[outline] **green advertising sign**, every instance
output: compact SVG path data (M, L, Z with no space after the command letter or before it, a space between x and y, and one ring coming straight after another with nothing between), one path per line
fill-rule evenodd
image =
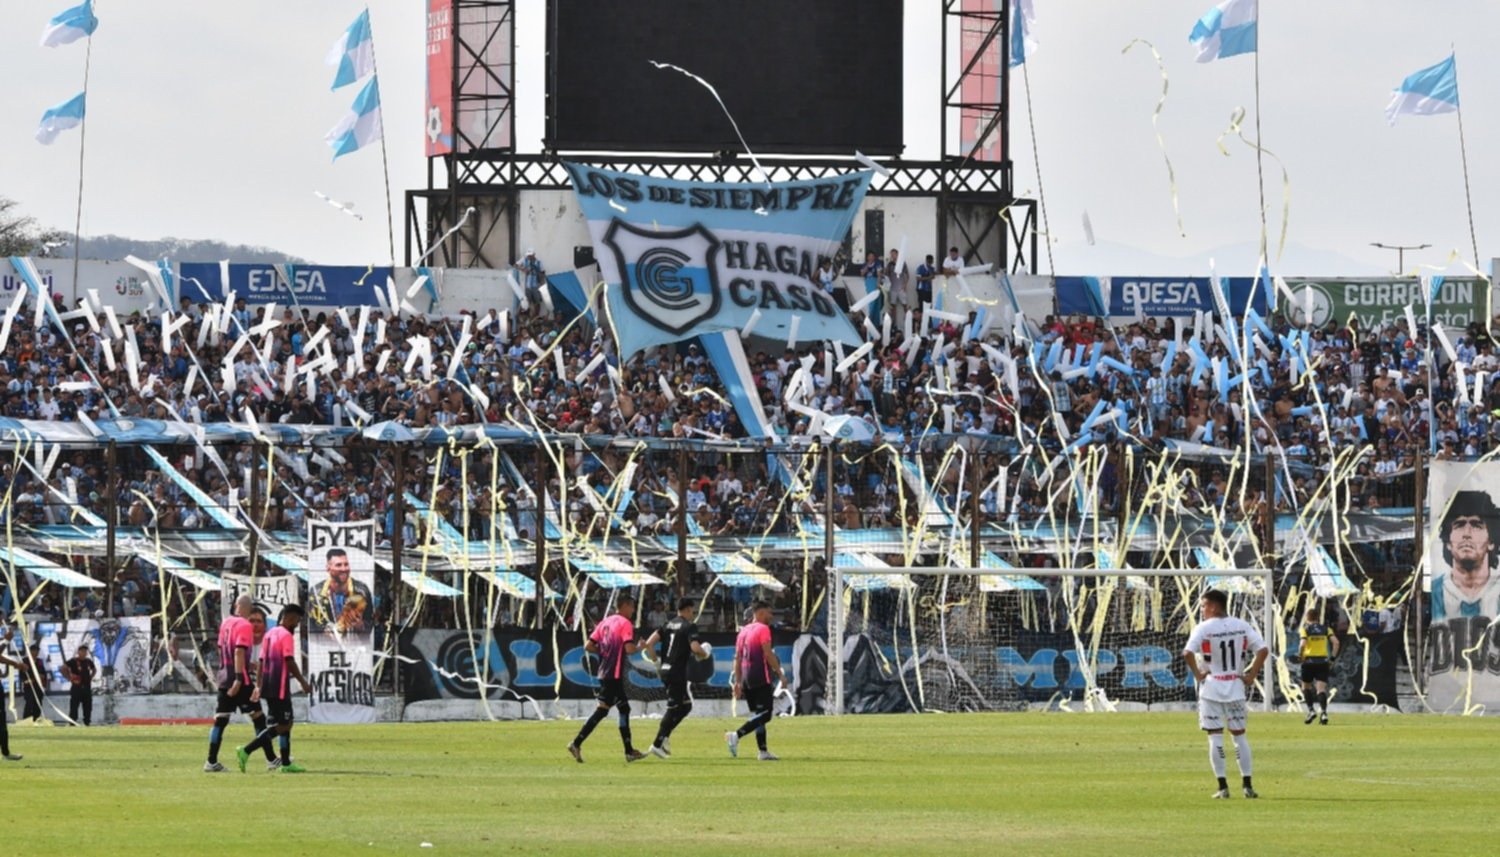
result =
M1293 297L1283 303L1282 309L1293 323L1321 326L1332 320L1344 324L1353 314L1361 327L1366 329L1391 323L1404 318L1406 306L1410 306L1419 323L1426 315L1426 290L1429 286L1417 278L1359 279L1288 279L1288 285ZM1487 321L1490 311L1489 283L1479 278L1450 278L1443 281L1432 304L1432 320L1448 328L1462 328L1475 321Z

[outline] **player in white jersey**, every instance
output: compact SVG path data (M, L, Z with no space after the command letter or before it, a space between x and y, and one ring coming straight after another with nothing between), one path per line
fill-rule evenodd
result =
M1223 732L1226 726L1233 737L1245 798L1259 797L1252 786L1251 750L1246 735L1247 688L1252 687L1267 658L1268 650L1259 632L1243 620L1227 616L1227 595L1220 590L1210 590L1203 595L1200 606L1203 619L1193 630L1184 649L1184 658L1198 685L1200 728L1208 734L1211 764L1219 787L1212 797L1216 799L1229 799Z

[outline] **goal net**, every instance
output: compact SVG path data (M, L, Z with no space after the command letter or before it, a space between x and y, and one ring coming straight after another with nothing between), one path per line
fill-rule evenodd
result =
M1188 569L1113 570L1097 569L894 568L871 566L831 568L831 591L841 595L830 604L830 666L827 693L834 713L996 711L1048 706L1114 711L1122 703L1155 704L1195 701L1195 689L1181 653L1193 625L1199 620L1199 599L1208 588L1227 591L1230 611L1260 630L1273 654L1285 648L1285 632L1280 630L1269 571L1258 569ZM1272 656L1253 696L1268 705L1286 683L1285 666Z

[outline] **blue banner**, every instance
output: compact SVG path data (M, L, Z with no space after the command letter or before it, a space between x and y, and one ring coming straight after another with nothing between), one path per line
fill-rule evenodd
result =
M1098 309L1107 302L1110 317L1153 316L1192 316L1197 310L1212 314L1216 309L1209 277L1060 277L1056 278L1057 309L1060 314L1099 315ZM1243 316L1248 305L1262 315L1267 315L1265 294L1257 277L1229 277L1218 279L1233 316Z
M566 163L592 237L623 359L652 346L681 341L704 333L741 330L754 319L753 335L808 343L833 340L857 347L863 340L814 276L821 257L832 257L858 212L871 176L865 171L816 181L746 184L668 180Z
M228 289L222 281L220 264L216 263L181 263L179 267L178 296L188 298L194 303L223 301L228 290L232 290L248 304L276 303L284 306L327 307L378 306L377 290L384 290L392 269L388 267L249 264L230 264Z

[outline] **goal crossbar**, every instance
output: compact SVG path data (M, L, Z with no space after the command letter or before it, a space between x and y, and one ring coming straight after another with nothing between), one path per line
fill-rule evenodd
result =
M1262 633L1270 646L1275 637L1273 631L1275 616L1273 570L1263 568L1203 568L1181 569L1160 568L1132 569L1068 568L992 568L865 566L833 566L829 568L832 597L828 600L829 618L829 659L834 684L831 710L834 715L843 715L845 700L843 651L846 620L842 597L845 576L850 575L1035 577L1081 578L1086 577L1197 578L1239 577L1261 580L1265 595L1262 607ZM1273 710L1273 694L1267 691L1263 703L1264 711Z

